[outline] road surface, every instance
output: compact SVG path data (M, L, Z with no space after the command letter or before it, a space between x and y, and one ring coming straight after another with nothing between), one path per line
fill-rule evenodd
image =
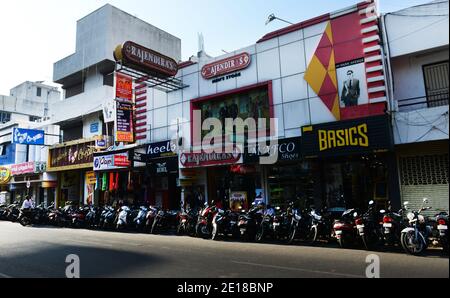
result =
M50 227L23 227L16 223L0 222L0 277L66 277L66 256L74 254L80 258L80 274L82 278L101 277L126 277L149 278L161 277L182 278L276 278L283 277L306 278L343 278L366 277L366 257L372 253L380 257L380 274L382 278L401 277L449 277L449 257L443 257L440 250L432 250L424 257L408 256L401 252L371 252L355 249L341 249L333 245L312 246L248 243L229 241L215 241L169 235L156 236L144 234L65 229Z

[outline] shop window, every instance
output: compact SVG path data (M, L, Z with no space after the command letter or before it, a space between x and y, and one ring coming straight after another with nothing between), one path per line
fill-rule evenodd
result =
M447 153L442 155L414 156L402 157L400 158L401 180L401 185L427 185L448 184L449 156Z
M41 97L42 95L42 88L41 87L37 87L36 91L36 95L37 97Z
M426 65L423 68L424 77L426 90L428 106L433 107L445 105L449 105L449 61L437 63L436 64Z
M103 85L105 86L109 86L113 87L114 85L114 74L112 73L108 74L104 74L103 77Z
M68 87L64 88L65 90L65 97L66 99L80 94L84 92L84 84L82 83L81 83Z

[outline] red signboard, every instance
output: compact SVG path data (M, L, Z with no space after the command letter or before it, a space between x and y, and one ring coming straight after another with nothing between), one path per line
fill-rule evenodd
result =
M251 56L247 53L243 53L238 55L221 60L215 62L210 64L205 65L202 69L202 75L204 79L209 79L220 76L240 70L247 68L251 62Z
M11 173L13 176L25 174L30 173L34 173L35 171L35 163L33 162L26 162L28 163L16 164L12 165L11 168Z
M236 151L233 153L208 153L204 152L200 153L184 153L180 155L180 162L183 168L192 168L208 166L223 165L230 165L240 163L242 162L242 154Z
M114 155L114 163L113 161L114 166L119 167L128 167L130 165L130 161L128 159L128 154L124 155Z
M114 52L114 58L118 61L137 69L147 73L149 72L153 74L159 74L163 76L175 76L178 71L178 65L175 60L162 54L130 41L126 41L123 45L118 46Z
M116 98L121 99L128 101L132 101L133 93L133 81L131 77L124 75L120 73L116 73Z

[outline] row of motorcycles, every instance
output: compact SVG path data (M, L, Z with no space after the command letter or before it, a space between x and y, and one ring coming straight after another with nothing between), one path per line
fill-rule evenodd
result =
M322 241L337 241L342 248L361 246L368 250L373 250L383 246L400 246L409 254L417 255L423 253L431 244L442 246L447 254L449 248L448 237L448 212L442 212L432 217L426 217L422 213L432 208L425 206L430 202L425 198L421 207L417 210L408 210L408 202L405 202L401 210L395 212L391 210L376 210L374 202L370 202L365 212L355 209L334 208L319 210L312 208L302 210L294 207L294 202L290 203L286 209L267 207L263 204L253 205L249 211L235 212L218 208L214 205L205 204L203 208L191 209L180 212L164 210L153 206L130 207L125 205L118 208L110 206L100 207L88 206L78 207L71 205L61 208L38 206L32 209L21 209L18 203L0 207L0 220L16 221L23 225L52 225L63 227L142 232L156 234L174 231L178 234L216 240L228 238L260 242L271 240L279 241L289 244L299 241L310 244Z

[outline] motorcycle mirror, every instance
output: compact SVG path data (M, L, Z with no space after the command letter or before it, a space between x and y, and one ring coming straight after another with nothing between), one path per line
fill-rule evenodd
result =
M281 207L278 206L274 208L277 210L281 210Z
M353 214L354 217L357 217L358 215L357 211L356 213L355 211Z
M373 205L374 203L374 201L372 199L369 203L369 205Z
M387 212L384 210L380 210L380 212L381 214L385 214Z
M405 206L409 205L409 202L407 201L402 204Z

